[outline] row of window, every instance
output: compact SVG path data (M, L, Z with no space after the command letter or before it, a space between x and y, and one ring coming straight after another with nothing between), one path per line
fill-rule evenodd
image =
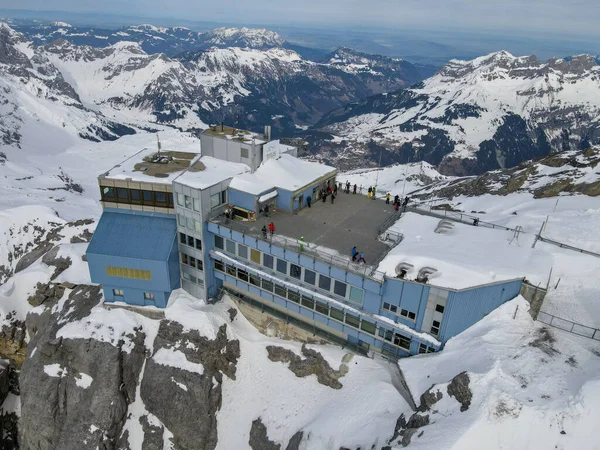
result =
M434 353L435 351L435 349L426 345L422 343L420 343L418 352L419 354Z
M100 186L101 192L101 197L103 201L151 206L165 207L170 208L174 208L173 193L137 189L121 188L117 188L109 186Z
M197 269L202 271L203 269L203 261L192 256L188 255L184 253L181 253L181 263Z
M411 338L404 336L393 331L380 328L378 331L378 335L387 341L393 344L406 350L410 350Z
M145 280L152 280L152 276L151 271L127 268L108 266L106 266L106 274L109 276L124 278L136 279Z
M200 278L188 273L184 271L182 271L182 276L184 280L191 281L192 283L200 285L202 287L204 286L204 282L205 281Z
M177 217L178 222L179 226L183 227L201 234L202 230L202 222L200 221L195 220L191 218L188 218L182 215L178 214Z
M116 297L120 297L124 298L124 291L121 289L113 289L113 296ZM155 295L152 293L145 292L144 295L144 299L150 301L155 301Z
M398 308L396 305L392 305L384 301L383 305L383 309L388 311L394 314L408 319L414 321L416 320L416 313L409 311L405 309Z
M177 202L178 206L191 210L197 211L197 212L201 211L201 204L199 199L184 194L178 193L177 196ZM210 199L210 203L211 209L221 205L227 202L227 191L225 190L211 195Z
M432 326L430 331L432 335L438 336L440 329L440 325L441 325L439 321L434 320L432 323Z
M342 309L331 306L327 303L312 298L287 287L275 283L271 280L265 279L229 264L225 264L215 259L214 264L215 270L225 273L242 281L282 298L287 299L304 307L312 310L346 324L352 327L372 335L376 334L376 325L357 316L347 313Z
M198 250L202 250L202 241L199 239L181 232L179 234L180 239L180 243L187 246L191 248L194 248Z
M330 277L305 268L297 264L292 263L285 260L246 246L231 240L215 235L215 247L231 254L278 272L282 274L303 282L331 294L334 294L344 299L357 304L362 305L363 301L364 291L361 289Z

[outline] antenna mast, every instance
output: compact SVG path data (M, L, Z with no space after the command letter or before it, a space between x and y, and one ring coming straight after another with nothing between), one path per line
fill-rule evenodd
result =
M158 151L157 156L161 157L160 156L161 148L160 138L159 140L159 135L158 133L156 134L157 140L157 145Z

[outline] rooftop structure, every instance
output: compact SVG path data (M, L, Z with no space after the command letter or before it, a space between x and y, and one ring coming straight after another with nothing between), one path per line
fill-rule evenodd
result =
M197 189L205 189L225 180L250 171L250 169L246 164L229 162L208 156L203 156L197 161L186 171L176 178L177 182Z
M230 140L242 143L252 144L256 144L258 145L266 143L269 137L267 137L263 134L255 133L249 131L231 127L222 124L220 125L212 125L202 132L205 135Z

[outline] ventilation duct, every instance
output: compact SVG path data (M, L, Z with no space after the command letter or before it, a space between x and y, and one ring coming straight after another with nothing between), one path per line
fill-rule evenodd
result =
M402 262L397 265L395 269L396 275L399 278L404 278L408 272L409 271L415 267L411 264L407 262Z
M438 270L434 268L430 267L424 267L420 269L417 277L417 281L425 283L429 280L430 276L437 272Z

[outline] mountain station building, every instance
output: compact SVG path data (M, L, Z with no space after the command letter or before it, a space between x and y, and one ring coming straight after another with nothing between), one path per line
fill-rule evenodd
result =
M212 126L201 134L201 153L144 149L98 177L103 213L86 253L92 281L102 285L106 302L166 308L172 291L179 288L200 299L215 301L225 291L244 307L282 319L331 341L345 343L365 352L379 352L395 358L440 350L445 342L519 294L523 278L511 278L455 287L436 282L435 268L399 263L392 273L378 270L391 249L402 247L402 235L387 231L400 215L384 202L339 192L333 203L326 192L338 182L336 168L297 158L297 148L270 139L270 129L258 134L223 126ZM353 246L364 252L366 263L354 263L349 255ZM264 236L263 229L273 222L276 232Z

